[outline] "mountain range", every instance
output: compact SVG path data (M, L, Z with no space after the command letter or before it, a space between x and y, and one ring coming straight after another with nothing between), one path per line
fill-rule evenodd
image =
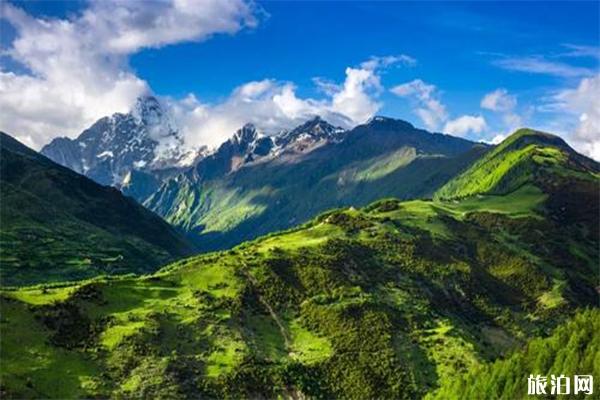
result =
M349 131L342 132L320 119L315 119L293 130L283 138L294 138L277 147L282 142L275 137L273 149L267 156L246 158L245 152L257 135L253 127L245 127L210 156L200 161L194 168L168 180L143 204L188 233L188 237L201 248L208 250L226 248L269 232L287 228L306 221L317 214L331 208L353 205L362 206L382 197L415 198L428 197L485 151L486 146L450 136L422 131L403 121L378 117ZM235 139L241 134L249 143ZM244 160L243 166L239 165L237 160Z
M388 189L383 185L350 186L349 192L366 201L363 190L397 190L405 196L424 196L409 201L385 197L363 207L353 206L328 210L290 229L245 242L228 250L198 255L170 263L152 275L103 277L80 282L0 290L1 394L3 398L349 398L441 399L526 398L529 374L600 375L597 359L599 321L597 279L599 252L600 165L576 153L561 138L531 130L519 130L498 146L490 147L420 131L401 121L379 118L313 148L296 149L284 155L274 139L268 152L256 144L262 137L248 125L214 153L183 174L166 181L171 186L184 179L214 194L216 180L241 187L253 178L274 185L264 196L277 196L278 188L300 187L293 192L308 202L345 190L339 181L382 181L399 186ZM391 154L387 162L373 156Z
M216 149L186 149L178 131L156 98L141 98L131 112L103 118L75 139L57 139L38 153L0 132L0 397L5 398L363 398L436 399L525 398L529 374L600 375L600 366L593 358L600 344L594 333L600 322L597 266L600 258L600 164L577 153L560 137L529 129L519 129L496 147L419 129L404 121L379 116L348 131L316 117L277 135L267 135L247 123Z
M156 98L149 96L138 99L131 112L101 119L74 140L63 138L56 139L42 149L42 153L101 184L115 186L176 227L199 252L224 249L269 233L298 225L329 209L348 206L360 207L381 198L414 199L418 198L455 199L484 194L503 194L517 189L527 181L535 181L542 190L550 190L544 179L559 162L568 164L571 174L597 170L597 163L578 154L558 137L522 129L497 147L418 129L404 121L379 116L350 130L344 130L316 117L293 129L269 137L250 124L245 125L216 149L186 150L174 123ZM124 268L139 272L139 267Z
M442 186L487 151L490 146L450 136L417 129L407 122L383 117L374 117L367 123L348 130L333 126L318 116L293 129L268 136L249 124L236 131L232 137L211 152L206 149L184 151L176 128L155 97L146 97L139 100L129 114L117 114L100 120L74 140L62 138L56 139L42 149L42 154L101 183L115 186L186 233L189 240L203 251L222 249L276 230L285 229L304 222L326 209L351 205L362 206L383 197L396 197L402 199L430 197Z

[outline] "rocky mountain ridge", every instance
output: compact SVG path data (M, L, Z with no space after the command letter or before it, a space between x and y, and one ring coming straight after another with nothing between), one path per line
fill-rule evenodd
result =
M41 153L56 162L88 177L101 184L119 187L127 175L133 170L156 175L165 175L165 171L174 172L192 164L202 153L205 149L187 150L175 124L169 114L154 96L146 96L138 99L129 113L117 113L100 119L75 139L57 138L42 148ZM157 174L156 171L164 171Z

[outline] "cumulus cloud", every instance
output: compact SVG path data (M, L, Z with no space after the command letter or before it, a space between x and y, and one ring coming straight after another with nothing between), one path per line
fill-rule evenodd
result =
M445 124L444 128L444 132L454 135L459 136L464 136L470 133L482 133L487 127L485 119L481 116L464 115L449 121Z
M521 127L523 123L523 118L517 113L515 111L517 104L517 96L510 94L505 88L499 88L485 95L484 96L480 103L481 108L500 114L504 132L512 132ZM498 134L490 142L495 144L494 141L505 136Z
M569 140L577 150L597 160L600 160L600 98L597 93L600 93L600 74L595 76L581 79L577 87L564 89L558 92L551 98L550 103L546 109L550 111L566 113L571 122L566 122L567 135Z
M494 111L502 111L500 112L512 111L515 107L517 103L517 100L515 96L508 94L507 90L503 88L499 88L492 92L486 94L482 99L480 104L482 108Z
M4 54L23 66L26 73L0 70L0 129L11 133L35 148L39 148L53 137L60 135L73 137L100 117L117 112L127 111L138 96L150 91L148 84L133 73L128 66L128 56L144 48L164 46L185 41L202 41L217 33L234 33L244 28L256 26L255 10L243 0L222 1L216 0L141 2L120 0L104 0L90 3L85 10L66 19L33 17L16 6L2 2L0 15L15 29L16 37Z
M15 28L16 38L5 53L26 68L26 73L0 70L0 129L10 132L34 148L39 148L56 136L76 136L99 118L117 112L127 112L138 96L152 92L148 84L128 67L129 56L144 48L155 48L187 41L202 41L217 33L233 34L247 27L256 27L258 11L247 0L175 0L144 2L120 0L93 1L80 13L65 19L32 17L17 6L2 4L2 16ZM314 81L326 96L318 99L297 97L295 84L267 79L249 82L238 87L221 103L209 104L191 94L183 99L163 98L187 144L216 146L249 121L268 133L291 127L317 114L340 126L347 127L366 121L380 109L381 104L377 99L383 89L380 79L381 71L393 65L413 66L416 62L411 56L402 55L374 56L357 66L346 68L344 82L333 82L318 78Z
M325 87L325 97L320 99L304 98L297 97L295 84L288 82L281 82L268 79L246 83L237 88L222 102L215 104L204 104L195 97L191 95L182 101L171 101L171 107L176 118L180 122L183 135L188 145L193 146L204 144L214 147L221 143L242 125L249 122L254 124L267 134L273 134L283 129L288 129L318 115L335 125L347 128L366 121L380 109L381 105L377 98L383 89L380 82L379 71L383 64L363 64L358 67L348 67L345 72L346 76L344 82L338 83L315 78L316 85Z
M194 95L190 95L181 101L174 100L170 102L171 111L179 123L182 135L189 146L207 145L214 148L229 137L245 123L252 123L268 134L274 133L283 128L288 127L296 121L301 121L310 116L317 115L326 104L317 101L300 99L296 96L294 84L288 83L280 83L273 80L264 80L246 83L235 89L225 101L215 104L202 103Z
M341 114L347 116L353 123L360 123L365 121L376 113L380 109L381 104L372 98L369 91L374 89L376 93L381 92L382 88L379 77L373 69L359 68L346 68L346 78L341 89L333 94L329 108L331 112Z
M429 84L419 79L395 86L390 91L398 96L412 98L415 100L417 105L414 111L429 130L435 130L439 128L443 122L447 120L448 116L446 108L439 99L439 94L435 85Z
M484 116L463 115L449 121L449 115L445 106L440 99L440 93L438 89L435 85L427 83L420 79L416 79L393 87L390 91L398 96L412 99L415 105L414 110L415 114L421 119L427 129L432 130L438 130L441 128L443 131L456 136L464 136L470 133L479 134L488 128Z

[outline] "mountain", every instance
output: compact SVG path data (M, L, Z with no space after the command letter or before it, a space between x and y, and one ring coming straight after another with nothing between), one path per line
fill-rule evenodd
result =
M316 146L332 142L337 142L343 139L345 132L342 128L333 126L317 116L292 130L283 132L275 137L277 146L287 152L293 153L306 151Z
M90 178L98 183L123 188L125 193L131 195L141 201L146 193L155 191L164 177L180 172L182 168L191 164L201 153L183 150L183 142L174 123L156 98L151 95L138 98L131 112L125 114L117 113L100 119L75 139L64 138L56 138L42 149L41 153L56 162ZM131 179L130 175L139 172L146 176L150 175L156 182L146 180L142 182L142 188L137 188L137 182Z
M243 168L277 159L278 162L301 154L306 154L323 145L337 142L345 132L342 128L336 127L317 117L290 131L284 131L274 136L267 136L262 133L252 124L247 124L240 129L229 139L219 146L217 150L200 161L190 173L195 181L204 181L222 178Z
M204 250L225 248L276 230L284 229L307 220L327 209L348 205L361 206L382 197L393 196L405 199L431 196L436 190L478 158L488 147L444 134L434 134L415 128L407 122L377 116L369 122L346 132L317 117L293 130L271 137L261 136L252 125L247 125L209 156L203 159L193 168L167 181L143 204L186 232Z
M382 199L363 208L333 209L295 228L247 242L231 250L200 255L173 263L151 276L103 278L75 284L0 291L0 356L2 360L0 393L3 398L343 398L519 398L529 374L594 373L590 368L597 353L598 304L597 277L599 254L598 226L599 178L592 170L569 172L545 164L514 190L508 185L502 194L481 194L450 199L412 200ZM404 142L433 155L454 145L457 154L471 144L431 135L426 137L408 128L398 133L398 121L384 121L361 127L319 157L355 154L346 149L377 152L366 144L393 143L397 136L406 135ZM545 137L533 136L527 139L538 148L548 148ZM554 182L556 191L538 187L537 182ZM294 179L317 170L304 167ZM253 165L235 171L253 171ZM328 146L311 151L315 156ZM461 193L468 189L454 186Z
M240 129L228 140L223 143L216 151L205 158L198 163L193 172L197 178L206 180L225 175L231 172L234 172L248 164L264 157L269 156L275 145L272 138L262 135L253 124L247 124Z
M446 184L436 193L436 197L449 199L484 194L501 194L513 191L527 183L532 183L540 187L550 187L556 179L562 177L591 179L600 173L600 164L577 153L561 138L550 134L528 129L520 129L458 176Z
M121 194L117 189L100 185L83 176L57 164L23 145L8 135L0 132L0 180L1 184L0 211L1 226L0 235L0 257L2 285L17 285L66 280L79 280L102 274L127 273L132 272L141 273L153 271L157 266L175 258L191 254L194 248L173 228L159 217Z

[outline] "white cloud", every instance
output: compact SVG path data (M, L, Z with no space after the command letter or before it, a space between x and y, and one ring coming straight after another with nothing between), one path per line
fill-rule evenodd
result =
M562 90L555 94L551 99L551 103L547 109L556 112L564 112L568 121L563 124L567 133L569 140L576 149L597 160L600 160L600 95L600 73L596 76L582 79L576 88L570 88Z
M480 104L482 108L494 111L498 111L503 112L512 111L515 107L517 103L517 100L515 96L508 94L507 90L503 88L499 88L492 92L486 94L482 99Z
M479 134L483 132L487 127L485 119L481 116L464 115L449 121L445 124L444 128L444 132L454 135L459 136L464 136L470 133L475 133Z
M427 83L418 78L414 80L394 87L389 91L401 97L406 97L414 99L415 105L414 111L423 122L426 128L430 130L438 130L443 126L443 131L450 134L458 136L464 136L470 133L480 134L488 128L484 117L480 116L463 115L454 119L450 120L446 107L441 101L439 91L435 85Z
M414 80L394 87L389 91L401 97L413 97L416 101L417 105L414 111L429 130L435 130L439 128L443 122L447 120L448 116L446 108L439 99L439 94L435 85L429 84L419 79Z
M360 68L371 70L377 69L383 67L387 67L395 64L399 64L405 66L409 66L411 67L417 65L417 60L410 56L403 54L398 55L382 56L373 56L368 60L360 64Z
M333 94L330 107L328 107L332 112L341 114L346 116L355 123L360 123L364 122L376 113L380 109L381 104L373 99L369 93L374 90L378 94L382 89L379 76L372 69L356 68L346 68L346 78L341 89Z
M502 120L504 124L504 125L509 132L512 132L518 129L523 127L524 121L523 123L524 119L521 115L514 113L507 113L502 116ZM525 120L526 118L528 116L525 116Z
M496 145L500 143L507 138L507 135L505 134L498 134L494 136L489 143Z
M342 84L328 82L326 97L321 99L301 98L297 96L294 84L290 82L280 82L268 79L260 81L249 82L235 89L227 99L217 104L204 104L191 95L181 101L172 101L171 106L176 119L180 121L182 132L187 144L191 146L206 144L213 147L218 145L231 136L234 131L246 123L251 122L266 133L271 134L297 125L314 116L319 115L333 124L347 128L366 121L380 109L381 105L376 99L382 88L377 70L348 67L346 71L346 78Z
M492 63L495 65L505 69L523 72L550 75L567 78L579 77L592 75L593 71L587 68L574 66L561 62L551 61L539 56L527 56L525 57L509 57L496 60Z
M434 85L426 83L420 79L415 79L415 80L393 87L390 91L395 94L399 96L404 97L414 95L418 97L420 101L425 101L431 98L433 94L438 90Z
M38 148L57 135L75 136L100 117L129 109L136 97L150 90L147 83L135 75L128 67L128 56L143 48L163 46L184 41L201 41L217 33L234 33L245 27L255 26L257 22L253 8L242 0L221 1L217 0L142 2L118 0L92 2L80 13L67 19L37 18L29 15L19 8L5 2L1 3L1 17L16 29L16 39L4 53L28 69L28 73L0 71L0 129L15 135L29 145Z
M600 59L600 47L592 46L581 45L569 44L563 44L563 47L569 50L558 54L559 57L589 57L593 58Z
M489 110L500 114L502 123L504 125L503 130L506 132L512 132L521 127L523 123L523 118L518 114L515 111L517 104L517 99L515 95L511 95L505 88L500 88L485 94L480 103L481 108ZM495 144L505 138L504 134L499 134L492 138L490 142Z
M158 47L188 41L202 41L217 33L234 33L257 24L257 10L247 0L174 0L151 2L109 0L93 2L79 14L65 19L34 18L11 4L3 4L2 15L16 29L16 38L6 53L29 70L29 74L0 71L0 127L35 148L39 148L55 136L76 136L99 118L117 112L127 112L138 96L152 91L147 82L137 76L128 66L129 56L143 48ZM345 81L338 83L315 79L315 83L326 93L322 99L298 98L294 84L267 79L245 83L237 88L222 102L210 105L192 95L180 100L165 98L174 119L181 130L187 144L216 146L248 121L269 133L290 127L318 114L335 124L347 127L366 121L380 109L381 105L377 98L381 92L380 71L392 65L413 65L417 62L407 54L372 58L356 67L347 67Z

